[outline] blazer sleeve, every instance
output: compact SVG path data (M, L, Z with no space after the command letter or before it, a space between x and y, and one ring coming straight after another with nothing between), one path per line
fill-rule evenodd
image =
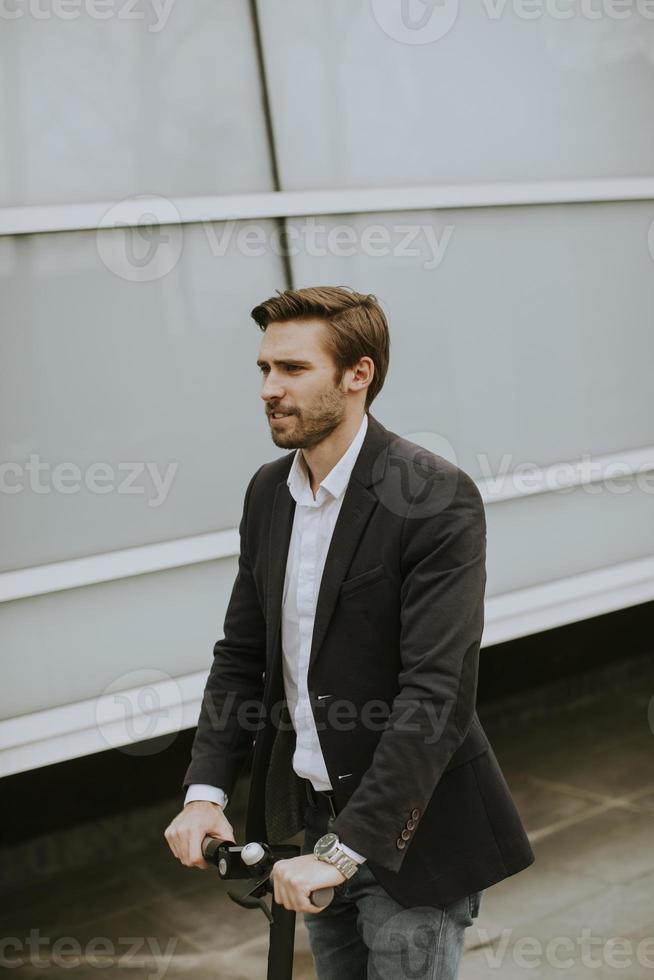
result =
M449 503L430 507L414 498L403 523L401 542L402 580L400 590L400 667L398 689L370 765L343 810L330 822L334 832L372 862L397 873L414 839L402 840L401 835L415 808L421 817L450 759L465 739L475 714L480 644L483 630L486 575L486 522L482 497L473 479L459 469Z
M246 491L242 516L239 527L240 549L237 574L227 608L224 624L224 637L214 644L213 660L204 691L196 732L191 751L191 761L183 780L183 790L192 784L205 784L222 788L228 797L232 796L235 784L252 745L256 727L251 708L260 706L263 694L266 653L266 633L265 618L253 578L247 544L247 526L250 495L261 466L251 479Z

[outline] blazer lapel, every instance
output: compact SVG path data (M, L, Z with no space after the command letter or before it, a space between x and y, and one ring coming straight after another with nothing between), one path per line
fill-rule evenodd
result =
M266 624L267 664L272 665L281 643L280 631L283 590L290 541L296 503L289 490L285 479L277 484L274 498L269 537Z
M346 491L333 533L325 563L318 594L309 664L309 674L318 655L335 608L341 584L354 556L361 536L371 514L378 502L377 497L361 484L351 478Z

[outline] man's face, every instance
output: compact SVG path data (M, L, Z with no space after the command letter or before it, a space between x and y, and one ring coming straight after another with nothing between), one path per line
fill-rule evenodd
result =
M262 392L272 439L276 446L288 449L312 447L322 441L343 421L346 410L346 393L342 385L336 384L336 366L332 356L324 346L324 336L327 326L323 321L311 319L274 322L266 328L260 349L258 362L262 377ZM287 416L277 421L272 415L278 411Z

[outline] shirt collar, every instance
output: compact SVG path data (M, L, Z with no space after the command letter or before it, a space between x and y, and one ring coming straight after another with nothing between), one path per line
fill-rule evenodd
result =
M364 413L360 427L345 453L320 483L315 500L311 491L309 479L305 461L301 448L296 451L287 480L287 484L291 494L297 503L312 506L316 506L320 504L325 491L337 498L343 494L349 482L352 471L366 434L368 423L368 415Z

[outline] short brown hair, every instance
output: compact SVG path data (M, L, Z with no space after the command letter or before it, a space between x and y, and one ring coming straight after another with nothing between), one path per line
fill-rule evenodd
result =
M327 345L336 362L339 381L345 370L354 366L362 356L369 356L374 364L373 378L366 392L365 412L383 386L389 363L390 343L389 329L385 315L375 296L371 294L361 294L344 287L332 286L320 286L301 289L290 289L271 297L255 307L251 312L252 317L264 332L271 322L299 319L318 318L325 320L329 326Z

